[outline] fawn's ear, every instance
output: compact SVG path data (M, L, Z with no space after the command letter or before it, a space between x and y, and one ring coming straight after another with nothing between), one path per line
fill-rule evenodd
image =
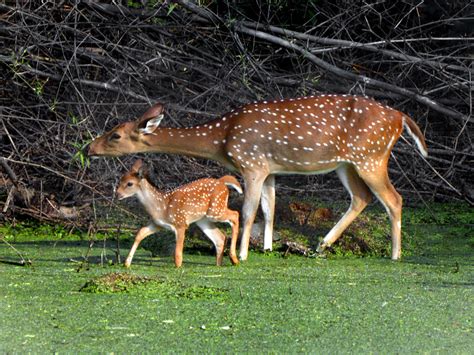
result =
M158 127L162 120L164 116L163 112L164 108L162 104L157 103L148 109L141 117L137 122L136 128L140 134L152 134L154 130Z
M141 179L145 178L146 174L146 170L144 166L140 167L140 168L137 173L138 173L138 177Z
M130 172L137 173L140 175L142 170L143 170L143 161L140 159L138 159L133 165Z

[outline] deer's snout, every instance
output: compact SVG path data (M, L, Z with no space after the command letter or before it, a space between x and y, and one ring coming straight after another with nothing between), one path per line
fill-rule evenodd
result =
M87 151L87 155L90 156L88 157L95 156L95 148L93 143L94 142L90 143L83 148L86 153Z

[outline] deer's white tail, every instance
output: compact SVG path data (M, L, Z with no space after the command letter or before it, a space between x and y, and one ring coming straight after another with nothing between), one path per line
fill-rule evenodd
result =
M414 140L419 150L424 157L428 157L428 150L425 141L424 136L417 124L408 116L404 115L403 120L403 124L405 128L410 135Z
M240 194L244 193L240 184L235 177L228 175L225 176L221 177L219 180L223 182L226 186L229 186L233 188Z

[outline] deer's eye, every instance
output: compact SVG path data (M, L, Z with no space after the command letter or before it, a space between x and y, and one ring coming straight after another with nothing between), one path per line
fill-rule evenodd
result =
M117 140L121 138L121 137L118 133L114 132L115 133L112 133L109 139L112 140Z
M127 185L127 187L130 187L134 184L132 182L128 182Z

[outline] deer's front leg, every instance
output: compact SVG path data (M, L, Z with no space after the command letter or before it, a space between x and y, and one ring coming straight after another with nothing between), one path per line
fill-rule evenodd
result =
M143 239L150 235L154 233L159 229L155 224L152 223L147 226L141 228L136 235L133 245L125 261L124 266L128 268L131 264L134 255L138 246Z
M183 255L184 241L186 228L182 227L178 228L176 228L175 234L176 238L175 257L174 255L175 261L175 266L177 267L181 267L183 259Z
M275 205L275 175L269 175L265 180L262 188L261 205L264 217L264 222L265 226L264 233L264 250L272 250L273 234L274 215Z
M261 195L263 183L267 176L267 174L258 173L254 172L255 173L248 173L244 175L245 187L244 203L242 209L243 229L240 248L240 260L247 260L250 238L251 229L254 221Z

